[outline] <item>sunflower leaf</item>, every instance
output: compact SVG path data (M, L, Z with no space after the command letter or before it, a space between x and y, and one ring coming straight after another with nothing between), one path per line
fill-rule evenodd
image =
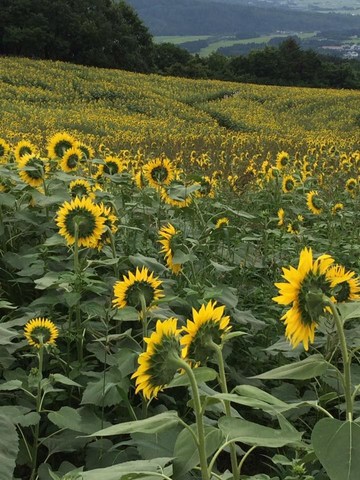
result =
M327 362L321 354L315 354L303 360L276 368L256 376L251 377L249 378L254 378L266 380L271 379L280 379L303 380L323 375L328 369L335 369L329 362Z

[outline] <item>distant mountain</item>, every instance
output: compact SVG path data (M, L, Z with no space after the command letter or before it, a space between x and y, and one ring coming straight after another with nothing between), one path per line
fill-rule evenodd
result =
M220 1L206 0L126 0L133 7L153 35L159 36L164 35L232 35L241 34L254 36L279 31L285 31L290 32L330 30L340 31L353 28L360 28L360 21L359 17L349 15L302 12L283 9L270 8L236 4L224 3Z

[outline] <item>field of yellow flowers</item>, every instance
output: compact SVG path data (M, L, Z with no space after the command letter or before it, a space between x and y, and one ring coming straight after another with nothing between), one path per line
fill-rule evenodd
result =
M0 480L129 480L133 478L179 480L358 480L360 449L359 406L360 292L360 140L360 92L293 88L171 78L26 59L0 58L0 432Z

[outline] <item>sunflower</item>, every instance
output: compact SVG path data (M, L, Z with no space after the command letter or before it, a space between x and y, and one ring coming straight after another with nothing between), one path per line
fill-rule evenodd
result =
M144 176L142 171L141 169L134 173L133 176L133 180L138 188L141 189L145 188L146 185Z
M76 146L75 146L66 150L61 159L60 165L61 169L65 172L71 172L76 171L83 157L83 154L81 150Z
M301 252L297 269L291 266L288 268L283 268L283 278L289 283L274 283L279 290L280 295L272 299L282 305L288 305L292 304L291 308L285 313L281 319L285 322L286 328L285 334L294 348L302 341L305 349L308 350L309 342L313 343L316 329L319 318L323 312L323 295L331 296L331 287L330 280L326 277L326 272L334 261L332 257L328 255L321 255L317 260L313 260L312 250L305 247Z
M19 169L19 175L22 180L29 185L35 188L42 186L47 173L49 169L46 159L41 158L33 154L26 154L20 158L18 163Z
M18 143L15 147L14 151L15 161L20 162L23 157L27 155L36 155L38 154L38 150L36 146L31 143L31 142L23 140Z
M95 153L94 149L90 146L86 145L82 143L80 143L79 142L78 147L81 151L84 157L89 160L95 157Z
M118 158L113 156L109 156L104 159L104 164L101 164L98 166L98 170L95 175L95 178L99 178L104 174L109 175L113 175L118 174L124 171L125 170L125 166L122 161Z
M77 146L78 142L69 134L65 132L59 132L52 136L49 141L47 148L48 152L48 156L52 159L57 158L62 158L66 151L76 146Z
M319 196L317 191L311 191L307 193L306 198L306 203L308 208L314 215L318 215L322 213L323 210L319 201Z
M344 204L342 203L337 203L332 207L331 211L332 215L335 215L339 213L340 211L344 209Z
M227 217L223 217L218 219L215 225L215 229L219 229L228 225L229 225L229 219Z
M100 251L107 242L108 245L111 241L109 235L109 231L113 236L118 230L117 224L118 220L117 216L113 214L112 208L106 206L102 203L100 203L99 206L101 216L104 217L105 221L104 224L106 228L99 240L97 247Z
M209 176L204 176L199 183L200 183L200 189L196 191L195 196L200 197L204 197L213 198L215 197L216 189L218 182L219 181L214 178L215 177L211 178Z
M289 193L293 191L296 188L297 184L296 180L295 179L292 175L287 175L283 177L282 182L282 189L283 193Z
M35 318L26 323L24 330L24 334L30 346L33 346L39 349L44 345L55 345L58 334L58 329L52 321L46 318Z
M77 197L81 198L84 197L88 197L91 199L95 198L95 195L93 191L92 187L88 181L83 179L77 179L70 182L69 187L70 193L73 198Z
M160 187L167 186L175 179L175 170L168 158L156 158L146 164L143 168L143 173L145 178L150 186L158 190Z
M336 302L343 302L356 300L360 300L360 278L352 271L346 271L344 266L339 265L332 265L326 273L327 278L331 283L331 287L333 290L333 296Z
M10 152L10 146L4 139L0 138L0 163L6 163L7 157Z
M161 194L161 198L165 203L174 207L180 208L184 208L188 206L192 203L192 197L191 193L188 193L185 185L181 185L177 183L173 186L168 189L163 188L160 190Z
M278 153L276 159L276 168L279 170L284 170L289 164L290 158L288 153L284 151L282 151Z
M153 396L156 398L158 394L173 378L179 367L172 360L180 357L181 349L179 337L180 331L177 327L177 319L172 317L164 321L157 320L156 329L149 337L144 339L147 344L146 351L141 354L138 359L139 366L131 378L136 378L136 388L135 393L142 391L145 398L150 400Z
M283 208L280 208L277 213L278 221L277 225L279 226L283 226L284 224L285 216L285 212Z
M179 233L172 224L168 223L168 225L162 227L159 231L159 235L160 239L158 242L162 244L162 248L159 253L163 253L168 267L175 275L179 274L182 268L182 264L177 264L173 262L174 248L174 244L176 241Z
M142 267L142 271L137 268L135 274L129 271L127 276L123 275L123 281L116 282L114 286L114 299L112 303L119 308L123 308L127 306L135 307L140 312L142 309L142 299L144 300L146 308L150 307L159 299L164 296L162 289L159 288L163 282L156 277L154 277L154 272L150 273L146 267Z
M78 245L81 247L96 248L98 243L105 228L105 218L101 214L100 208L88 198L79 198L77 197L69 202L64 202L57 213L56 224L60 228L59 232L66 240L68 245L73 245L75 242L75 227L78 226Z
M355 194L356 188L358 184L357 179L353 178L349 178L346 183L345 186L346 191L353 197L355 196Z
M229 325L230 317L224 315L225 306L217 306L216 302L209 301L206 305L202 305L199 311L192 309L192 316L193 320L187 320L187 325L181 330L186 333L181 339L181 343L184 347L182 352L183 358L187 358L194 363L205 363L211 357L213 350L208 342L213 342L217 344L221 344L224 334L232 328Z

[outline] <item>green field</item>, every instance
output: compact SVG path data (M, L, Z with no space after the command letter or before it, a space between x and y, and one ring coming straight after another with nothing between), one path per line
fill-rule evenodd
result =
M168 43L166 42L172 43L178 45L187 42L201 40L205 40L211 37L207 35L201 36L202 35L198 36L155 36L153 40L157 43Z

